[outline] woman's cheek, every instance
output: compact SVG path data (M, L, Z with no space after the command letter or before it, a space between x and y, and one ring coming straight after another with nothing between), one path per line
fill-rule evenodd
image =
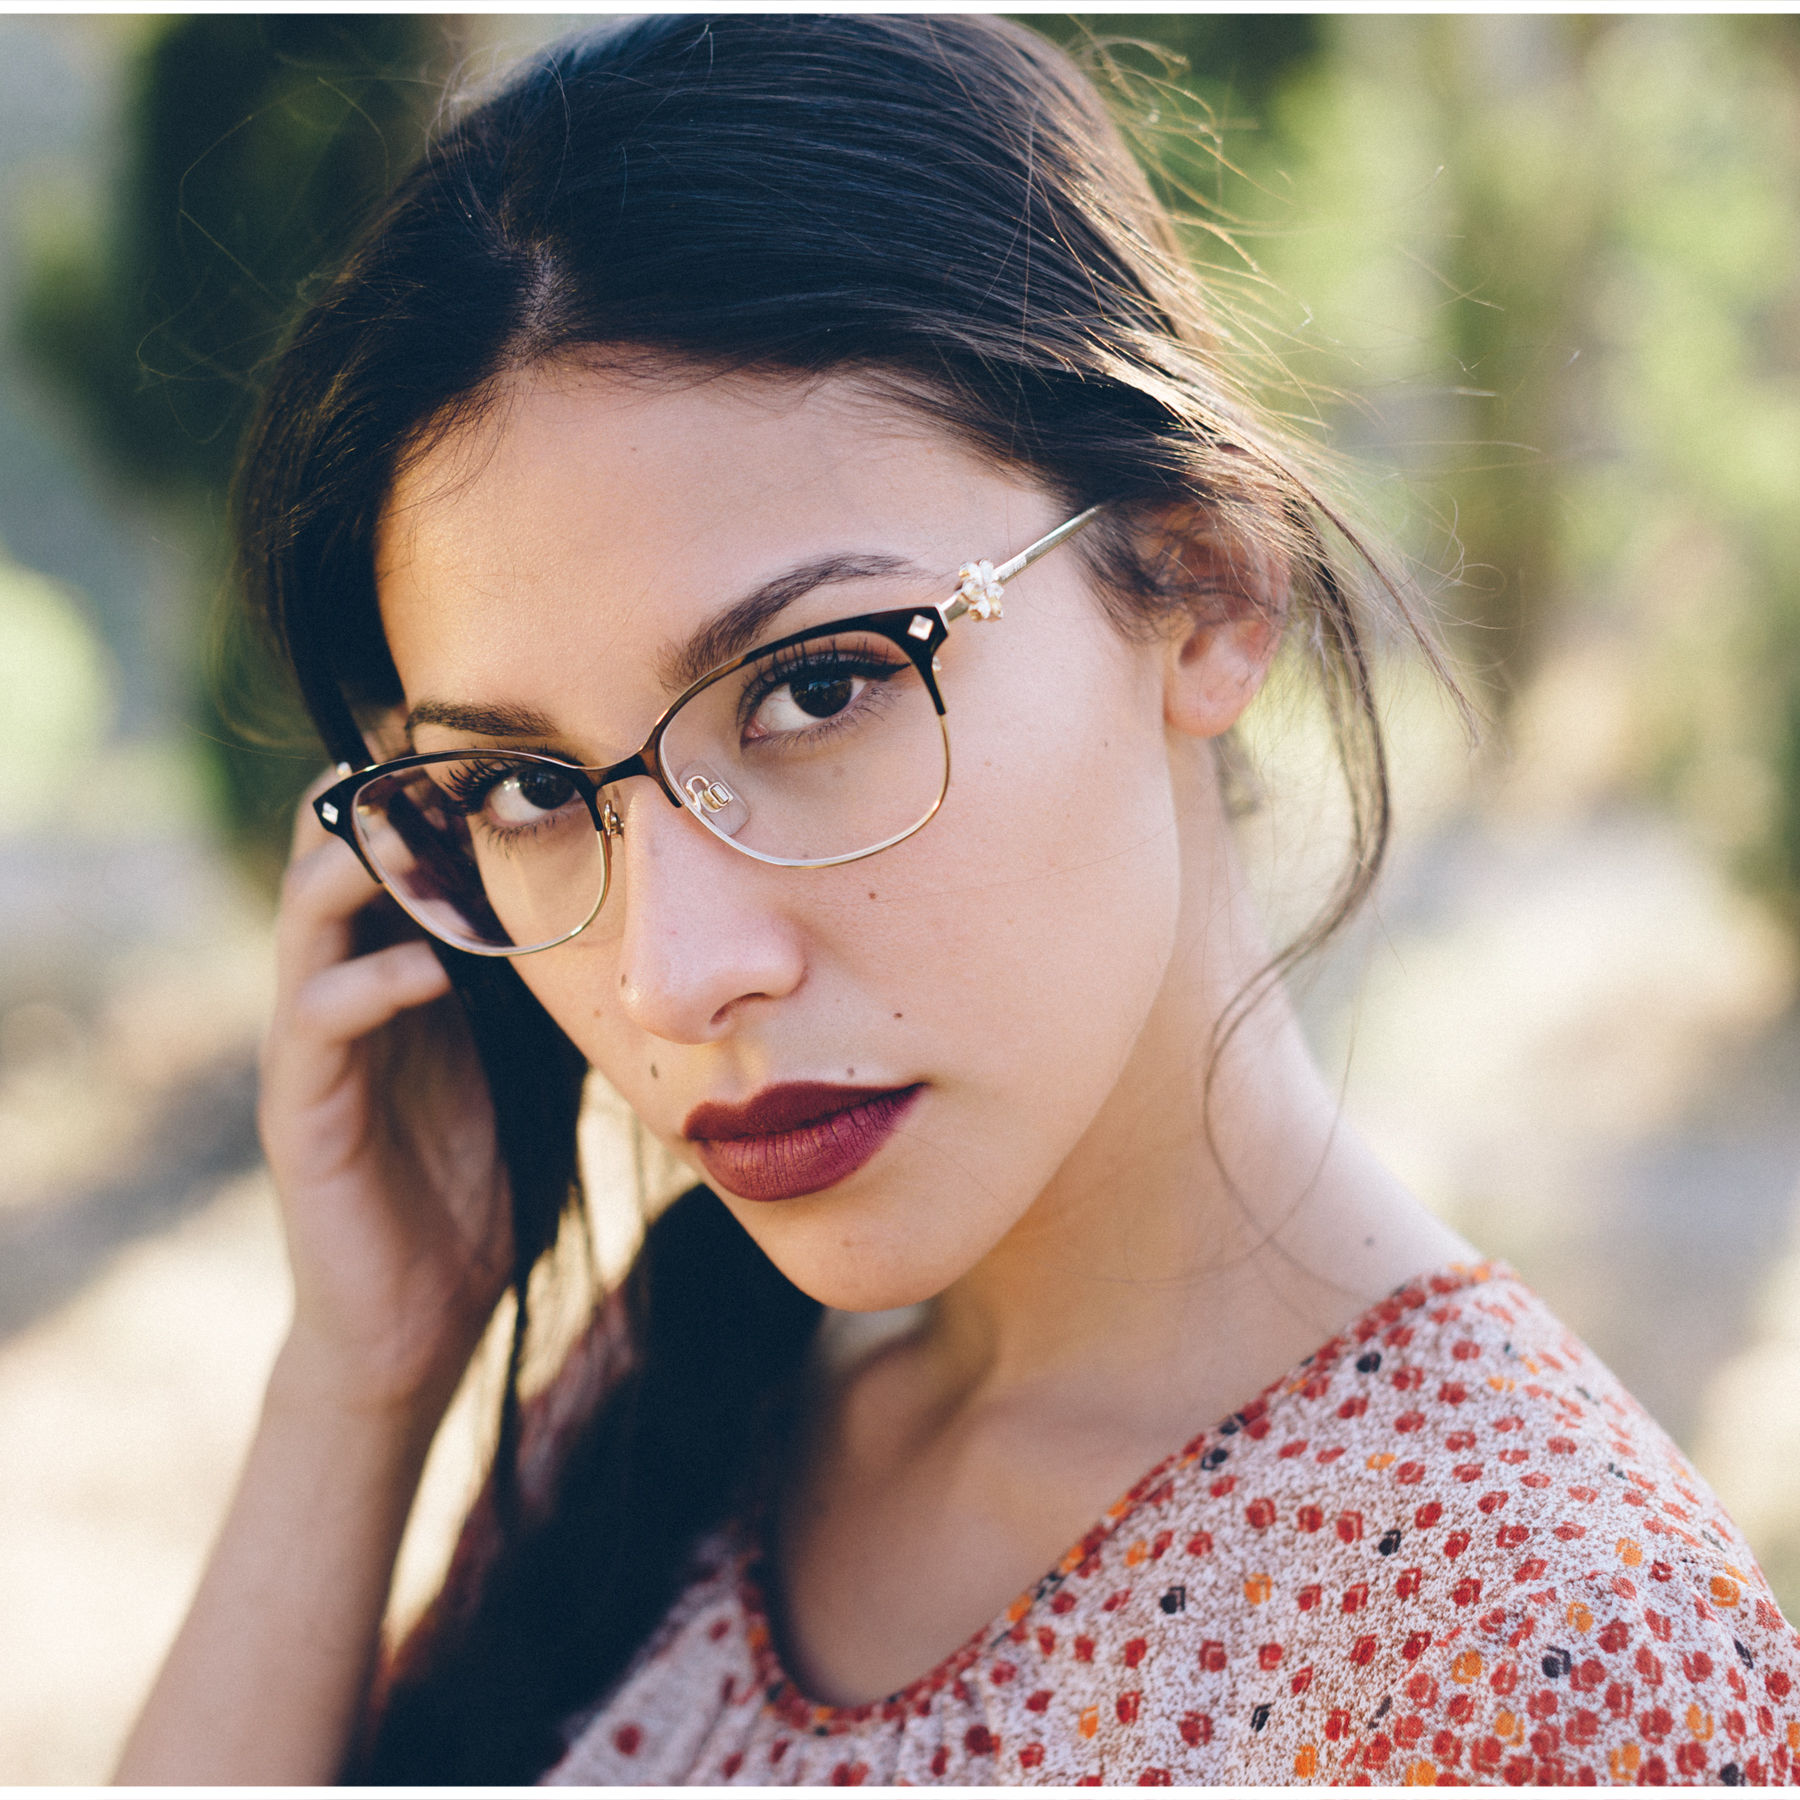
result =
M961 900L913 934L931 946L932 983L925 1009L949 1063L977 1077L1011 1121L1007 1135L1023 1135L1027 1119L1038 1142L1074 1140L1104 1100L1156 1001L1176 945L1181 902L1179 838L1161 733L1140 746L1116 732L1085 784L1047 763L1039 764L1050 790L1034 808L1010 803L1022 780L992 784L970 809L959 837L960 869L943 871Z
M609 989L617 989L616 957L610 944L585 935L545 952L515 959L512 965L529 991L588 1060L618 1086L612 1071L619 1065L617 1007L609 1005Z

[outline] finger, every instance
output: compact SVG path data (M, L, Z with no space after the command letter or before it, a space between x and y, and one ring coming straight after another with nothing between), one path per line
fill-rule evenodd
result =
M277 924L278 987L288 987L329 965L343 962L353 953L353 917L381 892L349 846L329 838L291 864L284 875Z
M347 1044L376 1030L404 1012L445 995L451 986L442 964L425 942L410 942L327 967L314 974L295 993L290 1013L294 1026L304 1033L332 1043Z

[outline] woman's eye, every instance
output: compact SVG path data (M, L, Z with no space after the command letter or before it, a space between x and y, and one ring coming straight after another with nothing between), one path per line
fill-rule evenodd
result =
M486 809L496 822L509 827L528 826L567 805L576 797L576 785L566 774L551 768L534 768L514 773L496 784L487 795Z
M844 713L872 684L872 676L835 667L827 670L794 672L787 681L769 691L757 707L749 728L754 737L801 730Z

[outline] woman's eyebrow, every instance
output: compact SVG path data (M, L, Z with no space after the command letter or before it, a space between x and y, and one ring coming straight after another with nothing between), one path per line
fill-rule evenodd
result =
M422 725L434 725L496 738L525 738L547 740L555 735L555 725L549 716L533 708L511 705L464 704L426 699L410 710L405 719L405 728L409 741L416 728Z
M803 595L825 584L908 575L928 580L927 573L906 559L887 555L836 555L799 566L769 580L725 610L678 645L671 647L659 661L659 675L670 692L680 692L714 669L755 646L774 617Z

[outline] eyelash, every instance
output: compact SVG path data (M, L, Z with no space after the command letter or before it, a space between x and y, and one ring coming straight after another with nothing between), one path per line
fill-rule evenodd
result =
M491 761L472 756L464 766L448 765L453 772L439 782L440 789L452 802L453 810L465 817L475 816L483 809L488 795L508 776L535 765L497 754ZM533 748L528 754L540 756L562 768L578 772L578 766L564 761L550 752Z
M797 675L804 673L865 677L884 682L910 666L904 659L883 660L873 652L848 652L835 646L822 652L797 646L777 654L761 677L747 688L739 703L739 731L754 715L768 695L791 683Z

